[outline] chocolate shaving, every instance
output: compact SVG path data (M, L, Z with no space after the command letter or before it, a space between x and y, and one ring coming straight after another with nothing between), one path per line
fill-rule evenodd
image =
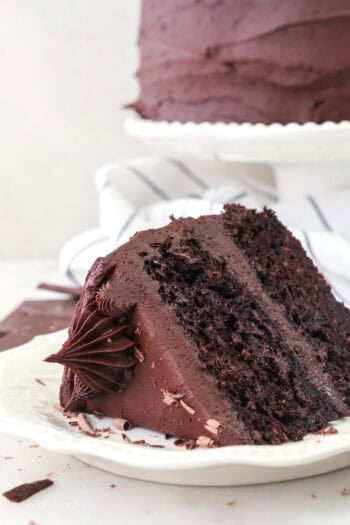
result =
M144 440L136 440L134 441L130 440L128 436L125 435L127 434L122 433L122 439L127 443L133 444L136 445L149 447L156 448L164 448L164 446L162 445L154 444L150 444L148 443Z
M69 421L68 425L69 423L69 425L74 427L78 426L78 422L76 421Z
M134 354L138 361L141 363L145 360L145 358L142 352L136 347L134 349Z
M68 286L51 284L47 283L39 283L37 287L39 289L56 292L65 294L70 295L74 298L78 298L80 297L82 292L82 288L76 288Z
M87 417L83 413L79 413L77 417L78 426L82 432L90 436L96 437L97 435L96 431L93 428L90 423L90 422Z
M216 435L218 434L218 430L221 425L222 424L218 421L214 419L208 419L204 428L213 434Z
M163 402L169 406L173 406L175 407L179 406L179 401L183 396L184 398L184 394L176 394L172 393L165 389L161 389L161 390L163 394Z
M66 417L70 419L75 418L77 417L77 413L71 412L62 407L60 404L56 403L55 402L54 408L64 415Z
M331 435L339 433L337 429L333 427L328 427L330 428L322 429L316 433L315 431L315 434L320 435Z
M196 445L203 448L209 448L213 446L214 444L214 440L206 436L199 436L196 441Z
M197 412L196 411L181 399L180 401L180 405L191 415L193 415Z
M93 410L93 415L99 419L103 418L104 416L105 415L101 412L96 410L94 412Z
M179 439L178 439L173 443L177 446L181 446L185 447L188 450L190 450L196 447L196 444L194 440L189 439L187 440L181 438Z
M17 486L3 493L4 498L5 497L10 501L18 503L23 501L28 498L32 496L38 492L54 484L55 483L51 480L47 478L29 483L25 483Z
M119 430L122 431L126 431L130 430L131 426L130 422L128 420L121 418L116 418L116 419L112 421L113 426Z
M39 378L35 378L35 381L39 384L46 387L47 386L44 381L43 381Z

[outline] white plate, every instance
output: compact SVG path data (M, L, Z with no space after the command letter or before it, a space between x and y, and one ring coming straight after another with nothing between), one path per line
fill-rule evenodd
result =
M201 449L187 450L174 446L173 440L165 440L162 434L139 428L128 431L131 440L145 439L149 444L162 444L165 448L151 448L123 442L120 434L114 434L108 439L90 437L77 431L76 427L69 426L68 422L54 407L57 398L62 366L42 362L43 358L57 349L66 337L66 331L39 337L27 344L0 354L0 431L35 440L46 449L59 453L73 455L90 464L114 473L134 478L167 483L214 486L252 484L293 479L324 473L350 465L350 419L335 423L339 433L332 435L309 435L303 441L275 446L232 446L213 449ZM97 427L108 426L110 420L106 417L102 420L93 419ZM34 378L40 378L47 386L40 385Z
M143 119L136 116L125 121L125 131L132 136L140 138L160 151L167 153L195 154L206 158L230 161L265 162L272 163L321 161L343 161L350 160L350 121L344 121L340 123L328 122L318 124L310 122L303 124L292 123L283 125L277 123L269 125L245 123L241 124L233 123L197 123L161 122Z

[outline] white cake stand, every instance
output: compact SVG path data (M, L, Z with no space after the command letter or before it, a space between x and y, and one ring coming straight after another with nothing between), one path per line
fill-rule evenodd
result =
M238 123L198 123L160 122L134 117L126 120L125 129L128 134L141 139L164 154L192 155L229 162L242 162L271 165L281 197L292 197L316 187L330 187L350 182L350 120L339 123L327 122L321 124L309 123L302 124L291 123L286 125L276 124L267 125L263 124Z

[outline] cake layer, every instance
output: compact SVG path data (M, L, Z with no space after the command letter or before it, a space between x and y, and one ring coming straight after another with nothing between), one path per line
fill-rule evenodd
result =
M242 249L249 262L251 268L256 274L264 289L274 301L280 305L290 324L302 332L315 353L325 372L329 374L333 383L341 393L347 405L350 406L350 319L349 310L334 298L329 287L324 278L317 270L311 260L307 258L301 245L282 225L272 211L266 210L262 213L257 213L253 210L248 210L240 206L231 206L226 209L225 222L226 230L237 246Z
M273 286L268 287L257 269L253 254L265 254L277 272L282 272L285 264L275 230L279 228L285 239L284 247L293 246L298 264L323 290L323 302L319 309L326 318L332 304L335 318L342 328L349 318L348 312L334 300L329 289L298 244L270 212L256 214L237 206L228 206L224 215L175 220L167 227L140 233L108 256L97 261L89 273L83 293L75 313L69 339L58 353L48 359L66 365L61 390L61 404L73 410L99 410L107 415L123 417L138 425L193 439L203 435L215 440L215 444L253 443L278 443L299 438L350 412L343 401L344 390L338 387L346 381L344 372L340 382L330 372L329 358L318 349L303 322L295 323L279 296L289 284L288 277L275 279ZM292 267L294 286L302 286L306 276ZM257 231L266 231L267 237L254 244ZM347 350L340 342L337 352L345 358ZM251 219L243 226L243 217ZM249 252L250 243L256 247Z
M140 84L140 97L133 107L145 118L156 120L208 122L256 122L271 123L339 121L350 119L350 43L350 6L348 0L290 0L282 2L278 0L234 0L184 0L175 2L171 0L143 0L139 42L141 61L138 76Z

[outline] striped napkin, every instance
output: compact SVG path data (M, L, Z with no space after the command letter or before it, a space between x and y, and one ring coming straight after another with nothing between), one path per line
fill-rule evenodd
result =
M220 162L151 157L123 162L105 166L97 172L96 181L100 211L99 227L85 232L68 241L60 253L60 267L75 286L82 286L87 271L97 257L105 255L128 240L136 231L164 226L169 222L169 216L182 217L197 217L205 214L220 213L226 202L238 202L248 207L260 208L267 206L275 210L283 223L293 232L330 284L335 295L339 300L350 304L350 186L336 187L327 191L317 190L296 200L282 201L278 199L278 192L269 171L256 176L244 165L225 164Z

